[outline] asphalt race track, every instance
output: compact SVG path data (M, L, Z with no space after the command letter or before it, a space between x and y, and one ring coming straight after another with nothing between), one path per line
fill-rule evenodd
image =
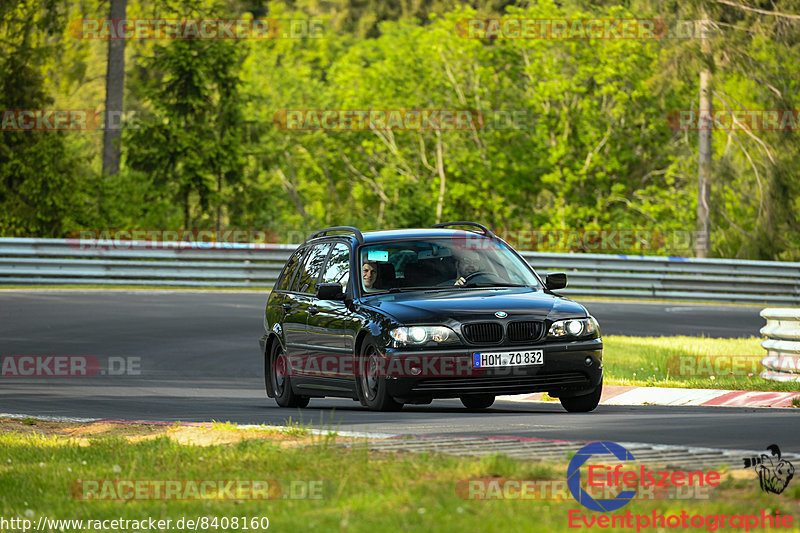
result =
M409 406L399 413L369 413L356 402L344 400L313 400L307 409L280 409L263 393L263 368L256 341L261 334L265 294L236 292L99 291L0 291L0 356L27 355L79 355L96 357L101 369L94 377L0 377L0 413L138 420L228 421L244 423L283 425L289 416L318 428L399 434L512 436L572 440L604 440L757 450L775 442L782 445L800 441L796 410L641 406L602 406L590 414L568 414L557 404L499 402L484 413L467 413L457 400L439 400L428 406ZM588 301L587 306L598 319L604 334L645 335L684 335L723 337L755 336L764 322L759 316L760 307ZM133 375L109 375L108 358L132 364Z

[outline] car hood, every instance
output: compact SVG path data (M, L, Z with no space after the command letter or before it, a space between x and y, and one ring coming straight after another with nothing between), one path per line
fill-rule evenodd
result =
M509 288L443 290L421 291L377 295L363 299L364 304L390 315L402 324L439 323L449 319L461 321L466 320L497 319L495 312L501 311L507 313L506 320L523 319L543 320L548 319L552 320L587 316L587 311L583 306L567 298L545 293L528 287Z

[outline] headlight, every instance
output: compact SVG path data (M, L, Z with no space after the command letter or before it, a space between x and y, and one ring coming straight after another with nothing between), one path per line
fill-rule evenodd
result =
M413 345L414 346L423 346L431 343L435 346L449 344L455 344L459 343L458 338L453 330L447 327L441 326L413 326L409 327L402 327L396 328L390 331L390 336L393 342L393 346L398 347Z
M562 320L557 321L552 324L548 332L548 337L553 338L573 338L590 337L595 338L600 336L599 327L596 320L591 316L586 318Z

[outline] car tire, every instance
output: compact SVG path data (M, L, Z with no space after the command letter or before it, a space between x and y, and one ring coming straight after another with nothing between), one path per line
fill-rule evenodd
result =
M267 365L265 369L265 378L267 388L271 387L275 395L275 400L278 406L293 408L298 407L302 408L307 406L310 400L308 396L297 395L292 390L290 377L286 375L287 367L288 363L283 350L279 341L275 340L272 344L269 357L264 359Z
M602 394L602 382L594 391L589 394L579 396L560 398L560 401L565 410L569 412L580 412L584 413L593 411L598 405Z
M468 409L474 410L475 409L485 409L491 406L495 400L495 396L490 394L482 394L480 395L476 395L464 396L460 398L461 403Z
M387 391L387 378L380 375L380 367L379 360L381 356L374 342L367 340L362 345L359 360L358 380L360 392L363 398L363 404L371 410L376 411L397 411L403 408L403 403L395 400Z

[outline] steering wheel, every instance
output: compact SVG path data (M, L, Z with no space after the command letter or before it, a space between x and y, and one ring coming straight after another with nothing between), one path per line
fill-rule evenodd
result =
M503 281L500 277L494 274L481 271L477 271L472 273L471 273L466 276L462 276L464 279L464 283L460 286L465 286L475 279L482 276L489 278L494 278L501 282Z

